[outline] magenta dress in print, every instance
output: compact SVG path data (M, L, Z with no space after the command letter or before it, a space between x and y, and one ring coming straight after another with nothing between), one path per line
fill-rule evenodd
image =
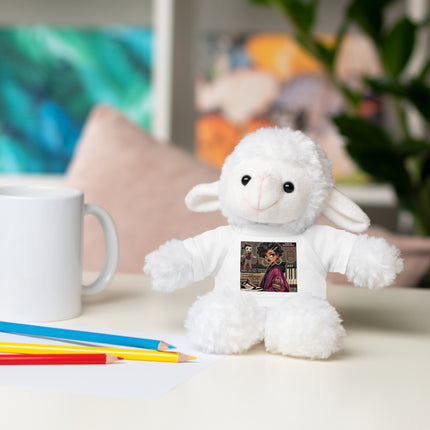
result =
M282 269L282 266L278 265L274 265L268 267L264 276L260 284L264 291L281 292L289 292L289 286Z

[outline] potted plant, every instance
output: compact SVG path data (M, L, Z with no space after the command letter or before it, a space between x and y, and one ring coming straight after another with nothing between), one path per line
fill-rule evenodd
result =
M386 18L388 8L394 4L397 0L351 0L346 7L332 44L327 44L315 33L316 15L319 4L319 0L250 0L254 3L276 7L293 26L295 39L311 54L320 61L329 80L344 98L346 108L342 114L332 118L340 133L344 136L346 149L358 166L377 181L391 184L397 196L400 207L412 214L414 222L414 234L422 236L430 236L430 133L430 84L430 50L426 50L424 63L412 74L407 68L417 46L416 42L419 32L430 26L430 17L425 17L419 22L413 21L404 13L393 22L389 22ZM362 86L353 89L345 85L336 75L335 69L337 56L344 38L352 27L357 27L369 37L375 47L383 72L378 78L363 77ZM380 95L393 118L390 123L379 124L360 115L360 106L370 90ZM416 112L427 131L420 136L415 135L408 113L411 109Z

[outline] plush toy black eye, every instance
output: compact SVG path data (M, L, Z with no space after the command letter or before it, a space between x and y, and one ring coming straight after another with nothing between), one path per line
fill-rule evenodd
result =
M294 184L288 181L284 183L283 188L286 193L292 193L294 190L295 189Z
M245 187L249 182L251 179L252 178L248 175L246 175L242 177L241 182Z

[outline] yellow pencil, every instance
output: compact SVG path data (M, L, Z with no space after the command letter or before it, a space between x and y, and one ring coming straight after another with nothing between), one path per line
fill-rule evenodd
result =
M172 362L185 362L196 358L179 352L166 352L153 350L135 349L111 348L87 346L50 345L42 344L14 343L0 342L0 352L7 353L43 354L63 354L68 353L72 354L89 353L103 353L117 356L129 360L151 361Z

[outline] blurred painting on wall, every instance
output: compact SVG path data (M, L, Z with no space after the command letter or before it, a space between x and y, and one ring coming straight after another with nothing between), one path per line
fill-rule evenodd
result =
M344 149L343 139L338 133L330 118L346 109L341 97L328 81L319 62L304 51L291 36L283 34L259 33L239 35L210 34L202 40L199 50L199 61L196 82L196 106L197 118L195 132L195 148L197 157L220 168L225 158L245 134L265 126L285 126L301 130L319 142L327 153L333 164L333 174L338 182L362 182L366 180L365 175L359 171ZM344 83L353 88L360 84L362 75L376 76L381 72L372 45L363 35L349 35L345 39L338 58L336 71ZM378 121L382 119L381 103L377 96L369 93L368 98L362 101L361 114ZM331 36L320 36L325 43L332 43Z
M153 33L148 27L113 26L84 28L33 25L29 26L2 26L0 30L0 173L61 173L65 171L72 156L87 115L96 104L103 103L114 106L143 128L150 130L152 122L152 100L153 86L151 81Z

